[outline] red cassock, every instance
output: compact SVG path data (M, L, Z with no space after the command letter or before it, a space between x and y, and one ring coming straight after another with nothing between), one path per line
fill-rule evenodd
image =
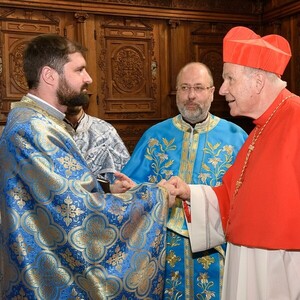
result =
M238 155L234 164L227 172L223 178L223 185L214 188L218 198L224 231L228 241L234 244L258 248L271 249L300 250L300 98L292 94L285 88L265 113L253 122L257 127L252 131ZM240 177L249 146L264 126L262 131L256 141L245 168L241 185L235 197L236 183Z

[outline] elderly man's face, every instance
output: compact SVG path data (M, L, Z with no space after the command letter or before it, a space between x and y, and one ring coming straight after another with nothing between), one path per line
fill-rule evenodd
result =
M255 93L254 89L255 81L249 72L242 66L230 63L224 63L223 70L223 83L219 90L219 94L225 96L230 108L230 114L233 116L244 116L253 117L255 114L255 99L254 97Z

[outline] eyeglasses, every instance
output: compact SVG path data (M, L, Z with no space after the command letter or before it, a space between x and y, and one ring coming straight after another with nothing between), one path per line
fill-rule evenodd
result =
M188 93L192 90L190 89L194 89L195 93L199 94L205 91L206 90L210 89L214 86L203 87L205 86L199 85L192 86L188 85L181 85L176 89L184 93Z

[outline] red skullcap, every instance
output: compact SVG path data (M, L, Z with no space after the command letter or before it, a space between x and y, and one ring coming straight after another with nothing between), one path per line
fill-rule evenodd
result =
M224 38L223 43L223 61L229 63L237 64L260 69L280 75L282 75L291 57L291 51L290 46L287 40L281 36L273 34L262 37L258 35L248 28L240 26L231 29Z

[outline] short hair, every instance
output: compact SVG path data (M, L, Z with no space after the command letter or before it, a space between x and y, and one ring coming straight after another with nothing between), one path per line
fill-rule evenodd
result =
M272 72L266 71L261 69L245 66L243 66L245 73L247 76L251 76L254 73L261 72L259 73L264 73L266 76L270 81L271 82L275 82L282 79L279 78L281 77L276 74Z
M179 80L183 71L188 67L192 65L199 67L197 68L202 68L206 69L209 76L210 83L210 86L213 86L214 84L213 76L211 71L209 67L205 64L200 62L189 62L181 68L177 76L176 81L176 85L178 85Z
M23 55L23 68L27 83L29 89L36 88L38 87L41 71L44 66L48 66L56 70L60 75L63 71L63 67L69 60L69 54L72 54L78 52L83 54L87 49L81 45L75 42L73 42L64 37L60 36L56 34L44 34L36 37L29 41L25 48Z

